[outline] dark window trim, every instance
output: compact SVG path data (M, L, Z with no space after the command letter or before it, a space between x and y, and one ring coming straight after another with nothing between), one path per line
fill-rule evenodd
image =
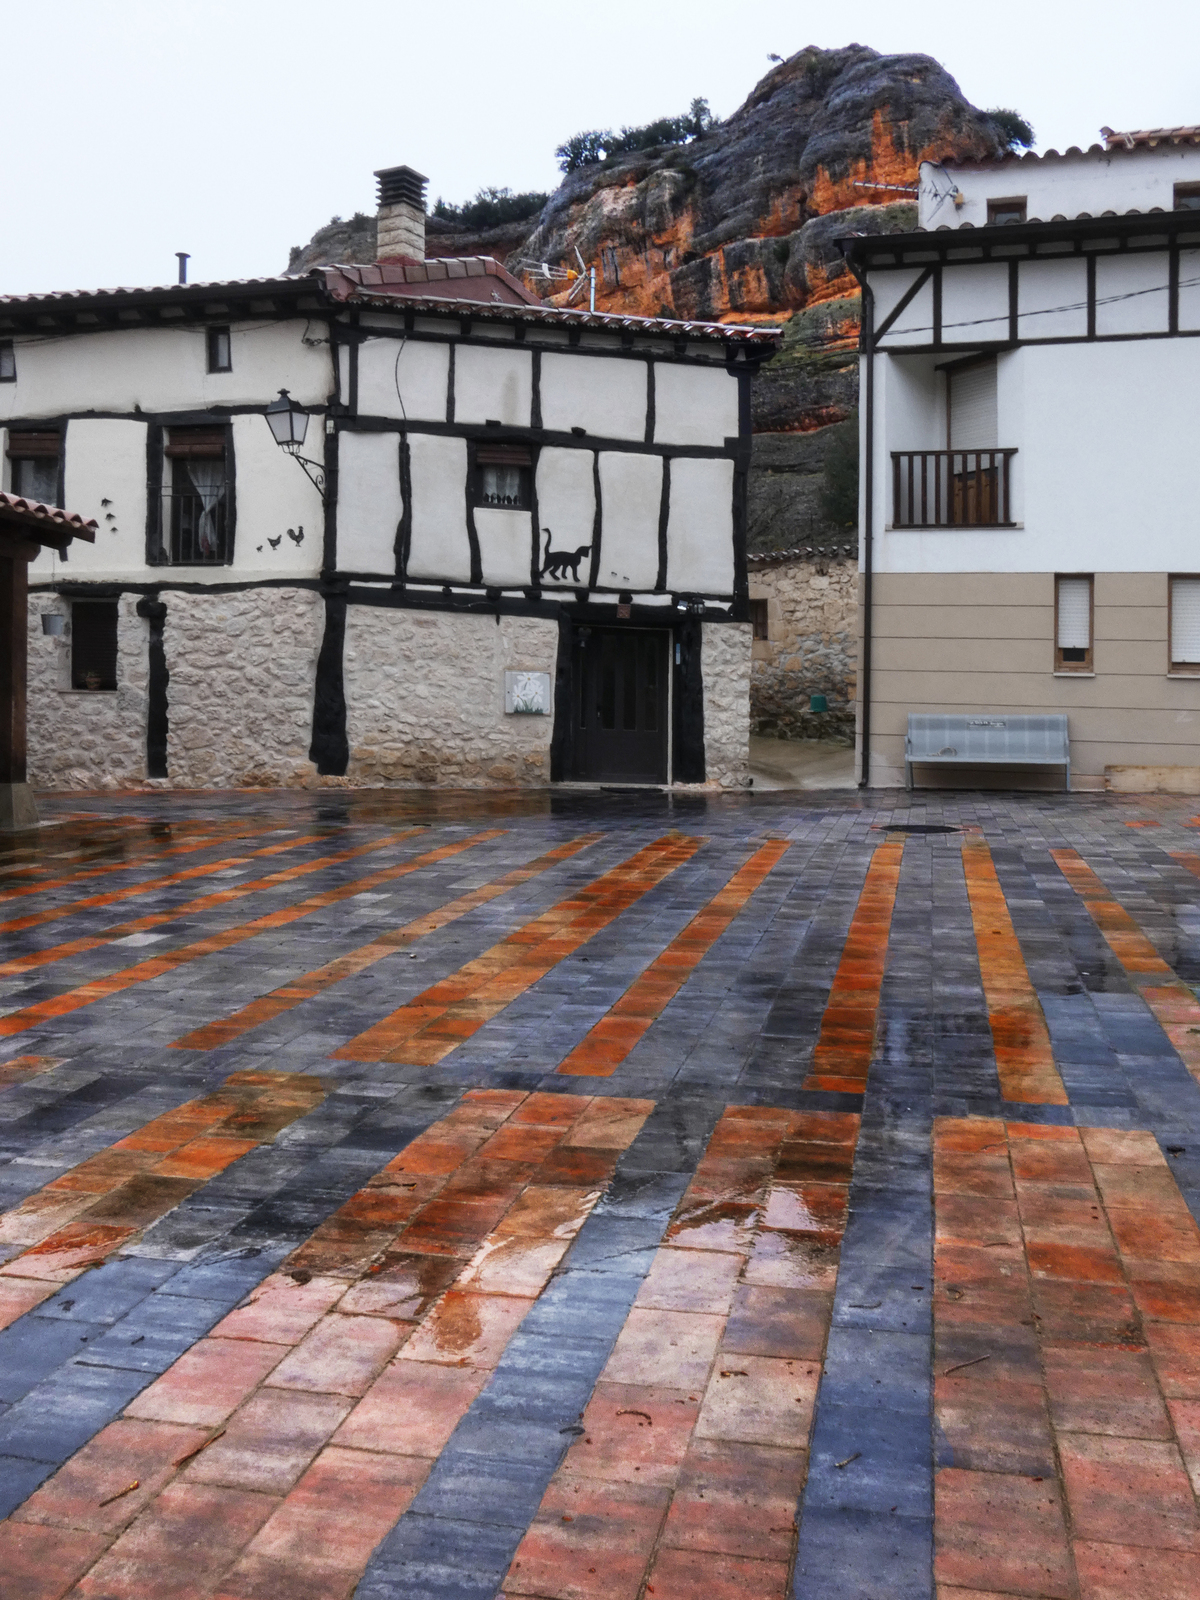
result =
M534 472L535 460L533 447L525 444L497 443L481 440L476 445L473 453L472 482L472 509L490 509L529 512L534 506ZM509 506L496 506L485 497L483 486L485 469L490 466L516 468L519 473L519 496L517 504Z
M207 372L212 373L227 372L232 371L232 351L231 324L208 325L206 333ZM220 362L220 339L224 337L226 358L224 362Z
M0 340L0 382L17 382L17 369L15 353L15 342L10 339Z
M1200 183L1194 182L1175 184L1173 190L1173 209L1191 211L1200 210ZM1190 204L1180 205L1181 199L1194 202Z
M1028 197L1025 195L988 199L987 204L987 226L1008 226L1024 224L1027 220ZM1019 211L1019 217L996 221L996 214L1000 212Z
M148 430L148 519L150 523L148 543L148 564L175 569L232 566L234 558L236 527L236 464L234 456L232 421L223 425L173 423L154 425ZM224 548L219 559L196 561L172 561L170 553L171 530L168 513L173 491L166 485L165 461L193 459L223 460L225 468Z
M71 602L71 660L70 664L71 686L75 689L89 689L93 692L115 692L118 686L119 634L119 601L115 599L73 600ZM83 614L91 612L94 617L102 608L112 624L111 655L111 673L99 670L108 651L108 640L98 648L94 636L87 641L96 653L96 665L90 666L78 659L82 629ZM91 675L102 680L91 686L85 681Z
M1054 623L1054 656L1056 673L1071 673L1090 674L1094 672L1094 575L1083 573L1055 574ZM1065 653L1058 643L1059 627L1059 601L1060 585L1064 579L1076 581L1085 579L1089 586L1088 645L1081 659L1064 659Z

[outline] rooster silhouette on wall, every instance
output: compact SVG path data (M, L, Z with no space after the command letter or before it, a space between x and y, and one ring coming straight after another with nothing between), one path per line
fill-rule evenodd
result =
M565 581L569 569L572 583L579 584L579 567L582 560L592 549L591 543L577 548L573 552L561 551L552 553L551 548L552 533L548 527L543 527L542 531L546 537L545 557L541 571L541 576Z

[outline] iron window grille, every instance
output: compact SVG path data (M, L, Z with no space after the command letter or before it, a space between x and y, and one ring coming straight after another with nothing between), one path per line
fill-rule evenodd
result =
M162 559L170 565L223 565L232 560L230 496L225 429L204 428L170 428L164 452L167 468L162 495Z

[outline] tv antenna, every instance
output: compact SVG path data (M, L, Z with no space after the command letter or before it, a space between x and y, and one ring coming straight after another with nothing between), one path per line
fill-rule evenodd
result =
M554 284L571 284L565 303L571 305L586 285L589 290L589 311L595 313L595 266L588 267L577 247L573 247L578 264L578 270L569 266L529 260L521 260L517 262L519 268L531 276L538 277Z

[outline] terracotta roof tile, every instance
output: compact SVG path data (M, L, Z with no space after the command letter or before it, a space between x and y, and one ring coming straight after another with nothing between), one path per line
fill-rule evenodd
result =
M6 492L0 492L0 522L15 523L48 534L53 527L63 530L68 538L79 537L93 543L98 524L95 519L85 519L62 509ZM53 538L42 542L57 543Z
M1099 130L1105 139L1107 150L1125 149L1131 150L1139 146L1153 148L1160 144L1200 144L1200 125L1185 125L1176 127L1118 132L1104 126Z

